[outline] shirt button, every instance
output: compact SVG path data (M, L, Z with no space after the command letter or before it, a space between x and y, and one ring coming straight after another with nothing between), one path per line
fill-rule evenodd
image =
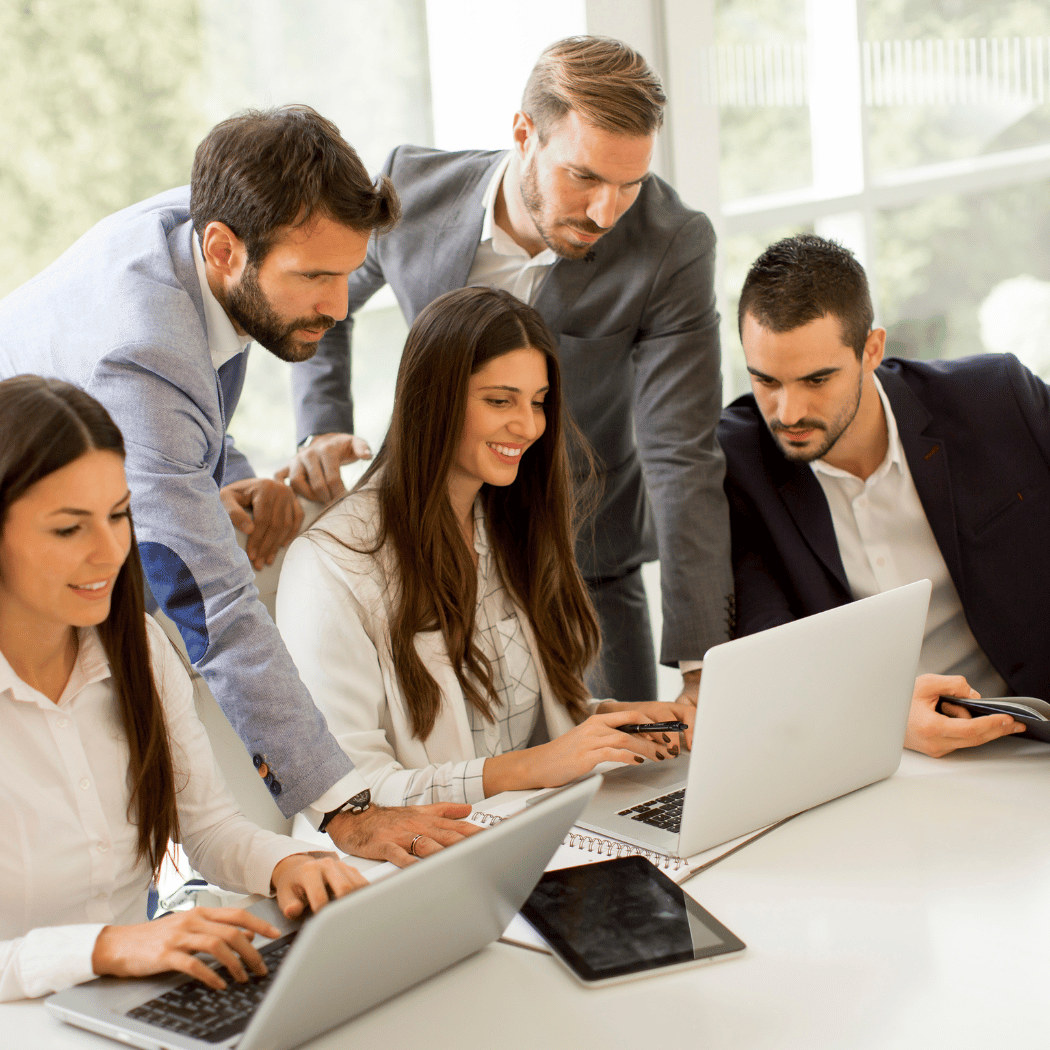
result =
M885 558L881 557L880 557L878 558L877 559L877 565L881 567L885 566Z
M80 782L80 788L83 790L88 790L91 782L88 778L83 778Z
M110 848L110 843L103 841L98 842L96 847L98 852L103 853L103 854L108 852Z
M105 902L108 898L108 893L102 892L98 894L96 899L100 902Z
M59 728L65 728L68 724L68 719L62 716L56 723Z

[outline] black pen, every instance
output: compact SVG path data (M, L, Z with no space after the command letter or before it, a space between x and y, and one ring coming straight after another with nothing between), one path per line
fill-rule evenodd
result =
M678 721L667 721L652 723L630 723L615 727L621 732L629 734L638 734L656 732L684 732L688 727L685 723Z

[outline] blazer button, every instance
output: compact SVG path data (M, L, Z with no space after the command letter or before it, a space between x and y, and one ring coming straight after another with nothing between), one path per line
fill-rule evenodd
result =
M263 763L263 755L256 753L252 755L252 761L255 768L258 769Z
M271 776L268 785L271 792L275 797L281 794L282 790L282 786L276 779Z

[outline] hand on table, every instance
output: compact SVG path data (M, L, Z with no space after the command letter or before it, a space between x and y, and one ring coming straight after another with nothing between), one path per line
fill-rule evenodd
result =
M469 815L471 807L464 803L437 803L423 806L387 807L372 805L361 814L342 813L333 818L326 829L337 846L345 853L364 858L391 862L399 867L405 867L482 830L476 825L465 823L463 819Z
M943 704L944 715L937 711L938 698L943 695L971 699L979 699L979 695L962 676L948 676L925 674L916 679L904 746L932 757L942 757L959 748L977 746L1006 735L1025 731L1025 726L1008 715L998 714L974 717L963 707L948 703Z
M294 540L303 519L303 510L291 488L277 481L263 478L249 478L226 485L220 491L220 498L235 527L247 535L246 553L257 571L273 563L279 549Z
M96 974L126 977L141 977L173 970L187 974L216 989L226 988L226 982L194 953L205 951L226 967L236 981L248 981L248 971L261 976L267 972L263 958L250 942L256 932L271 939L280 936L280 932L262 919L242 909L197 907L145 923L125 926L105 926L96 940L92 956L93 969Z
M361 438L350 434L330 433L315 436L308 446L296 452L287 465L275 474L276 479L282 481L287 479L292 491L308 500L328 504L346 491L340 473L340 466L372 457L370 446Z
M275 866L271 878L271 885L282 913L288 918L296 918L307 908L315 914L331 900L338 899L368 884L358 870L343 863L333 854L294 854L283 859Z

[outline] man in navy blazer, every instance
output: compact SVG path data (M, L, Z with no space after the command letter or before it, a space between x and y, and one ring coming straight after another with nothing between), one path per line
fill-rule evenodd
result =
M905 744L935 756L1025 728L1003 714L970 719L962 707L948 704L951 717L936 711L938 694L969 696L1013 694L1050 698L1050 647L1045 643L1050 604L1050 391L1010 354L945 361L882 360L886 332L872 327L873 312L864 271L846 248L807 234L776 243L753 263L739 305L740 332L753 390L725 409L718 433L727 458L726 490L730 503L738 635L752 633L927 576L934 585L919 669L937 675L919 680Z

